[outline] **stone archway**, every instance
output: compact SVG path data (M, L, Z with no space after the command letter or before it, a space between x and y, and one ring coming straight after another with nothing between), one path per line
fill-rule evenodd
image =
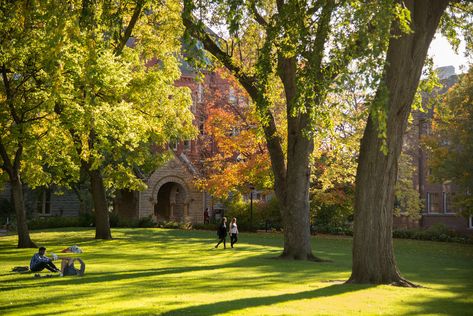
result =
M168 178L161 179L155 186L153 190L153 195L154 215L158 221L185 221L189 214L189 191L186 184L182 179L175 177L166 177Z

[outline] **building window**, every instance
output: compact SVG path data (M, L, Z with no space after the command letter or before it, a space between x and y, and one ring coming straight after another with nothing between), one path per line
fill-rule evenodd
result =
M440 193L436 192L434 193L430 192L428 193L427 194L427 207L428 213L441 213L441 198Z
M447 213L456 213L453 202L455 197L455 193L447 192L443 192L444 208L444 212Z
M197 89L197 101L198 103L202 103L203 102L204 92L203 85L199 83Z
M168 145L169 145L169 149L176 151L177 151L178 147L178 143L177 140L174 140L170 141Z
M199 129L200 135L204 135L205 133L205 126L203 122L202 121L199 125Z
M237 102L237 98L235 93L235 89L234 88L230 86L229 89L229 103L233 104Z
M205 118L202 114L199 118L198 123L199 121L198 125L199 131L201 135L205 135Z
M37 203L37 212L42 215L50 215L51 213L51 190L49 189L42 189L40 192Z
M469 218L469 228L472 229L473 229L473 216L472 214Z
M192 113L196 113L196 102L195 97L192 97L191 111Z
M189 140L184 140L183 144L184 148L184 150L190 150L191 148L191 141Z

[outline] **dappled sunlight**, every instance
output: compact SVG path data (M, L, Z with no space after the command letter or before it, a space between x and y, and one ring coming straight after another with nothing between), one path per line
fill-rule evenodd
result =
M232 315L251 314L255 315L384 314L410 315L436 313L454 314L467 308L472 302L473 281L469 277L473 271L470 259L473 247L466 245L431 243L428 248L418 241L396 241L396 254L402 273L412 281L422 284L425 288L409 289L396 287L344 284L351 271L351 239L317 235L312 241L315 255L332 261L320 263L305 261L291 261L276 259L282 248L282 236L278 234L260 234L242 233L235 249L215 249L215 231L187 231L160 229L113 229L114 239L109 241L95 240L93 229L62 229L32 233L32 238L48 248L48 254L77 243L84 251L81 257L87 264L85 277L70 277L34 278L32 274L18 274L9 272L13 266L27 265L35 249L16 249L15 236L0 237L0 315L25 315L53 314L110 315L122 314L133 315L161 314L166 315L210 315L221 314Z

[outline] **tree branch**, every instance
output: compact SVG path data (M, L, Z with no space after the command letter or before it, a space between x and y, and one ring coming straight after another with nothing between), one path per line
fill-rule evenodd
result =
M250 11L253 15L257 23L266 28L268 25L268 23L264 18L257 10L256 4L256 0L251 0L249 6Z
M202 29L201 22L197 22L190 12L186 12L189 0L185 0L184 3L184 10L182 16L184 25L189 33L195 38L202 42L206 50L216 57L238 80L254 100L258 98L258 91L255 85L256 81L254 77L247 74L243 71L241 67L235 64L230 56L222 50L216 42L211 37L207 32Z
M10 110L10 114L11 114L16 124L20 124L20 119L16 112L14 107L13 104L13 96L11 92L10 84L7 75L7 70L4 64L2 66L2 77L5 89L6 98L6 102Z
M124 35L121 39L116 49L115 50L115 55L120 55L122 52L127 42L130 37L135 26L138 20L144 5L144 1L140 0L139 0L136 5L133 15L124 33Z
M11 179L13 176L13 166L7 152L5 147L4 146L2 141L0 139L0 155L3 161L2 167L3 171L4 169L9 175Z
M321 67L324 54L324 49L330 29L330 22L333 11L335 7L335 2L332 0L326 2L322 9L322 10L318 25L316 35L312 52L309 57L310 64L313 69L317 72L318 76L322 76L322 71Z

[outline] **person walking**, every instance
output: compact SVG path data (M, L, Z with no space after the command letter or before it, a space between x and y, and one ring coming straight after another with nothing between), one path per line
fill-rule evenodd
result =
M204 224L208 224L210 223L209 218L210 220L208 208L206 208L204 212Z
M227 219L226 217L223 217L222 221L218 229L217 233L219 240L219 241L215 247L216 249L223 241L224 249L226 249L226 245L227 227L226 225Z
M234 217L231 222L230 227L230 234L231 248L233 248L234 244L237 242L238 238L237 239L238 234L237 219Z

